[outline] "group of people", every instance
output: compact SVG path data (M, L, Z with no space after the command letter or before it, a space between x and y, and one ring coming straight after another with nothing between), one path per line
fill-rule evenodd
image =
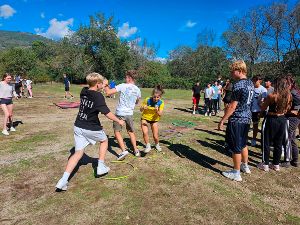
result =
M113 128L115 137L120 147L118 154L117 160L123 160L129 153L122 136L121 132L124 126L125 126L133 147L134 156L139 157L141 154L136 143L136 139L133 116L135 106L138 104L141 97L141 91L135 84L137 73L134 69L126 72L125 81L127 82L115 86L114 88L110 88L107 80L101 75L97 73L91 73L86 78L88 86L83 88L80 94L80 108L74 126L75 152L69 159L65 171L63 175L56 185L57 190L66 190L70 175L83 155L85 148L90 144L94 145L96 142L100 142L99 151L99 157L97 169L97 176L103 176L109 172L110 168L105 165L105 157L108 147L108 139L98 117L99 113L103 114L109 119L113 121ZM160 86L156 86L152 92L152 96L147 97L142 103L140 107L141 114L141 128L146 147L143 151L146 153L150 152L152 148L149 140L148 125L151 127L156 150L160 151L162 150L159 144L158 123L163 112L165 102L161 99L164 92ZM110 96L119 93L119 99L117 105L115 114L113 114L107 106L104 97L100 91L104 91L107 96Z
M247 142L251 121L253 121L253 134L256 128L255 138L257 134L259 118L263 117L261 145L262 147L262 162L257 165L258 168L266 172L272 169L276 171L280 171L280 165L286 167L293 166L298 167L298 159L299 151L295 140L297 127L299 126L300 92L292 75L279 76L273 82L273 86L271 89L271 81L266 79L266 88L262 88L261 84L262 80L261 76L256 76L251 80L247 79L247 68L244 61L236 61L231 66L231 71L232 77L237 82L232 86L231 100L218 126L218 130L223 130L225 121L228 121L225 140L227 149L232 153L234 168L232 170L221 173L226 177L232 180L239 181L243 181L239 171L249 174L251 171L248 165L248 151ZM270 152L271 146L273 149L273 160L270 165ZM284 160L280 163L283 150L284 154Z

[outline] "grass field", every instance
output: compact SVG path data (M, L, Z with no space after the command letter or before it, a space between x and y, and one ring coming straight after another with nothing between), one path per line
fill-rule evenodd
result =
M191 114L191 92L182 90L166 90L165 99L165 112L160 124L161 145L164 153L158 153L154 150L145 156L138 158L130 156L122 163L111 162L117 157L113 154L118 147L113 136L112 123L101 115L100 118L109 137L110 147L107 156L107 163L111 169L109 177L129 176L123 179L111 180L94 177L93 165L97 157L97 146L89 146L77 172L72 178L67 192L56 193L54 186L62 174L68 157L73 146L73 124L79 109L60 110L52 104L63 100L63 86L58 84L33 86L34 98L15 101L15 120L24 122L18 125L16 132L7 137L0 135L0 224L96 224L113 225L138 224L142 225L197 224L300 224L300 170L293 168L283 169L276 174L273 170L266 174L254 167L261 159L260 149L250 147L250 164L252 168L252 175L243 175L243 181L239 183L228 180L221 176L220 172L231 168L231 159L224 149L224 133L216 130L220 117L209 118ZM136 108L135 123L140 148L144 147L139 126L140 112ZM188 128L179 128L172 125L173 120L192 121L196 125ZM75 96L74 102L79 100L80 86L71 86ZM114 111L116 99L107 99L108 106ZM143 89L142 94L144 98L150 94L151 89ZM129 142L128 136L124 133L125 142Z

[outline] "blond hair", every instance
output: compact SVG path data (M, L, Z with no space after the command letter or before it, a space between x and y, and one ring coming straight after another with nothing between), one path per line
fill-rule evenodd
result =
M101 75L98 73L93 72L93 73L88 74L86 77L87 85L88 83L89 87L93 87L98 83L103 83L103 81L105 78Z
M231 72L236 71L243 72L241 73L247 74L247 68L246 63L242 60L238 60L234 62L233 62L230 67Z

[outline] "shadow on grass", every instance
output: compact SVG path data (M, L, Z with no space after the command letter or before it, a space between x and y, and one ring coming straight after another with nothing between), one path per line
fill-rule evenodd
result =
M216 173L220 173L223 172L212 166L218 164L219 164L230 168L231 166L223 162L216 160L205 155L193 149L188 146L181 144L173 144L167 141L162 140L160 142L168 146L169 150L170 150L175 153L175 154L181 158L186 158L198 164L203 167L211 170Z
M216 132L210 130L206 130L199 128L195 128L196 131L204 132L209 134L212 135L216 136L220 136L224 138L225 138L225 133L221 133L217 132L217 129Z

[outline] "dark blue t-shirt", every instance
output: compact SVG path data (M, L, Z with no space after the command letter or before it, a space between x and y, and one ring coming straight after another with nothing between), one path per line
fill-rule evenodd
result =
M254 90L254 86L252 81L247 79L244 79L237 81L233 86L231 101L237 101L238 103L236 108L234 112L230 118L229 119L230 122L235 122L247 124L250 124L252 115L251 112L251 105L253 97Z
M65 78L64 79L64 83L65 87L69 87L69 81L67 77Z

